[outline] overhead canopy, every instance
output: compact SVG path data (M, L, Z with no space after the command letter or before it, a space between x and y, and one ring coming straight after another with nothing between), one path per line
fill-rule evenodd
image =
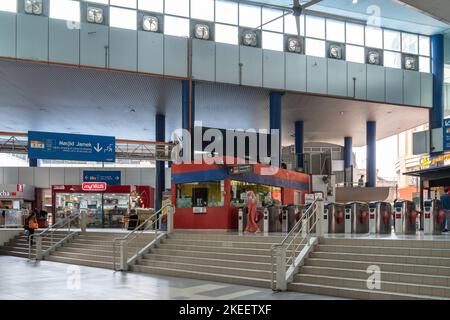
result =
M450 186L450 166L444 166L440 167L435 167L422 170L415 171L409 172L404 173L404 175L419 177L423 181L427 181L428 186L425 185L425 187L441 187Z

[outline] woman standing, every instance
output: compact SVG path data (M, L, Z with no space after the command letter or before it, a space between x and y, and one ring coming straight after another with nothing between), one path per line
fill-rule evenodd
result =
M256 206L257 207L256 201L256 197L253 191L249 191L248 190L247 195L246 205L248 213L247 218L247 224L245 230L245 232L254 233L258 233L261 231L260 230L256 222L257 214Z

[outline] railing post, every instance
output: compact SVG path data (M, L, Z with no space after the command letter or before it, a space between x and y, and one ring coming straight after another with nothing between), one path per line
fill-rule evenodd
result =
M323 225L322 226L324 219L324 204L323 200L318 199L316 203L316 235L319 237L323 237L324 234Z
M173 232L173 225L174 211L175 211L173 206L170 206L168 211L167 222L167 233L169 233L169 234Z
M128 249L127 242L125 241L120 241L120 270L125 271L129 270L128 269Z
M286 251L284 247L282 246L277 246L275 247L276 269L276 290L285 291L287 290L286 271Z
M84 233L86 232L87 222L87 213L86 211L82 211L81 214L81 221L80 225L81 229L81 232Z
M42 237L38 235L35 239L36 243L36 260L41 260L43 255L42 250Z

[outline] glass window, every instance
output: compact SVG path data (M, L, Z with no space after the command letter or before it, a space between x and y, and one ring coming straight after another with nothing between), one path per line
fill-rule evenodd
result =
M402 33L402 51L407 53L414 54L418 54L418 35L406 33Z
M346 60L349 61L359 63L365 63L365 51L364 47L357 46L351 45L346 45Z
M110 0L110 5L117 6L125 7L130 8L136 9L136 0Z
M366 46L374 48L382 48L383 46L383 36L382 29L373 27L366 27L365 32L365 42Z
M15 13L17 12L17 0L1 0L0 3L0 11L3 11Z
M190 30L189 23L189 19L170 16L165 15L164 20L164 34L182 37L189 37L190 32L188 31Z
M177 208L204 207L216 207L224 205L223 201L224 181L210 181L212 182L189 183L181 184L177 185L177 195L176 204Z
M307 55L321 57L325 57L325 41L321 40L307 38L306 40L305 47L305 54Z
M138 0L138 7L140 10L156 12L162 13L164 10L164 0Z
M327 25L326 30L327 36L327 40L345 43L345 22L335 20L327 19Z
M276 19L276 20L265 25L263 27L264 30L267 30L279 32L283 32L283 18L282 16L284 12L280 10L271 9L267 8L263 8L262 11L262 22L263 24L274 19Z
M238 4L234 2L224 1L217 0L216 3L215 9L216 13L216 22L220 22L225 23L237 25L238 23Z
M396 68L400 69L401 67L401 53L388 51L384 51L384 65L385 67Z
M239 25L242 26L246 27L255 28L259 27L261 24L261 8L256 6L252 6L243 4L239 4Z
M215 41L217 42L238 45L238 27L236 26L232 26L220 24L215 23Z
M212 21L214 20L214 0L191 0L191 17L197 19Z
M112 27L123 28L132 30L136 30L137 28L137 12L134 10L125 9L113 7L110 7L110 26Z
M426 36L419 36L419 54L425 56L430 56L430 37Z
M420 72L429 73L431 72L431 63L430 58L421 56L420 58L419 56L419 70Z
M181 16L189 17L189 0L165 0L165 13L167 14L171 14Z
M358 24L346 23L346 42L352 44L360 45L364 45L364 26Z
M66 0L51 0L50 5L50 12L49 14L50 18L65 20L70 21L80 22L80 4L78 1Z
M283 51L283 34L270 32L265 32L265 30L262 34L262 48L264 49L280 51Z
M393 31L389 30L384 30L384 48L388 50L399 51L400 51L400 32Z
M306 36L311 37L323 39L325 38L325 19L320 17L310 16L306 16Z
M290 14L284 17L284 32L288 34L297 35L296 19L295 18L292 14ZM300 33L303 37L305 34L305 16L301 14L300 19Z

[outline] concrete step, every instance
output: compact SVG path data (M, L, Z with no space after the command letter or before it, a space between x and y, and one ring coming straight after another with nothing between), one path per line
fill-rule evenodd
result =
M266 262L253 262L247 261L229 260L219 259L203 258L195 257L183 256L161 255L152 253L144 255L144 259L140 260L139 264L149 264L149 261L160 261L178 263L192 264L207 265L228 267L235 268L240 268L256 270L260 270L269 271L271 267L270 263Z
M450 249L419 248L393 247L383 247L353 246L327 245L320 244L317 248L315 252L324 252L347 253L384 254L388 255L407 256L417 256L440 257L446 257L450 258Z
M111 262L107 262L95 260L89 260L81 259L51 255L47 257L46 256L46 260L51 261L70 264L76 265L80 265L94 267L110 269L113 269L113 265Z
M219 265L204 265L196 263L194 264L171 262L167 261L151 260L144 259L139 261L138 265L145 267L167 268L172 269L185 270L215 274L221 274L238 276L243 277L249 277L266 279L270 279L270 271L262 270L247 269L245 268L227 267Z
M270 262L270 255L265 256L263 255L236 254L228 253L205 252L199 251L174 250L161 248L154 248L150 252L162 255L184 256L193 257L209 258L216 259L221 259L242 261L263 262Z
M0 247L0 255L10 256L14 256L19 257L28 258L28 251L26 252L24 251L8 250L7 251L3 250ZM34 258L35 255L32 253L31 257Z
M440 240L415 240L393 239L367 239L349 238L345 239L337 238L320 238L319 244L329 245L350 246L357 246L380 247L395 247L418 248L445 249L450 249L450 241Z
M397 282L423 285L442 286L450 287L450 276L429 275L412 273L386 272L381 271L381 280L389 282ZM300 269L300 274L311 275L325 276L338 277L367 280L368 276L366 270L345 269L324 267L308 266L302 266ZM294 278L294 282L300 282L300 276L298 273Z
M87 254L93 255L108 256L113 256L113 252L112 248L108 248L103 250L90 247L86 248L82 248L74 247L70 245L66 245L68 246L59 247L57 251L70 252L74 253ZM136 254L136 250L130 249L128 250L129 256ZM120 255L119 247L116 252L116 256Z
M201 246L206 244L213 247L230 247L245 248L264 249L271 250L272 243L261 242L249 241L238 241L216 240L211 240L206 242L205 240L187 239L180 239L168 238L170 239L165 239L162 243L177 245L184 245Z
M113 263L113 256L103 255L88 254L80 253L69 252L62 250L59 250L52 252L51 256L54 256L71 258L79 260L98 261Z
M450 258L434 257L407 256L403 256L380 254L369 254L347 253L323 252L312 252L310 255L311 258L327 259L334 260L341 260L362 261L383 262L387 263L410 264L426 265L439 266L450 266Z
M312 266L327 267L347 269L367 270L368 266L377 265L384 272L402 272L406 273L427 274L432 274L446 276L450 276L450 267L446 266L418 265L408 265L401 263L390 263L370 261L337 260L327 259L308 258L305 262L305 266Z
M171 239L201 240L208 241L239 241L243 242L247 241L252 242L275 243L279 243L283 240L284 236L272 236L274 235L265 236L262 234L255 234L257 235L249 234L242 234L244 235L232 234L229 235L225 234L210 234L206 233L202 234L198 233L185 233L175 232L169 235L170 240Z
M395 292L401 294L409 294L434 297L446 298L450 298L450 287L436 286L417 284L403 283L397 282L381 281L381 286L380 290L387 292ZM321 285L355 289L362 290L368 290L366 279L359 279L339 277L305 274L301 274L296 277L296 282L303 284Z
M185 270L166 268L152 267L148 266L136 265L132 267L132 271L138 272L142 272L177 277L210 281L213 281L227 283L238 285L254 286L257 287L270 288L270 280L254 278L255 277L243 277L232 275L227 275Z
M288 285L288 290L293 291L305 293L324 295L349 298L353 299L374 300L420 300L439 299L441 298L421 295L405 294L374 290L363 290L359 289L347 288L336 286L319 285L299 283L292 283Z
M208 242L202 245L192 245L172 244L169 242L157 246L159 247L157 248L174 250L193 251L209 252L222 253L245 254L254 255L261 255L265 256L270 255L271 252L270 249L261 249L247 248L243 248L233 247L234 243L229 247L214 246L210 246Z

